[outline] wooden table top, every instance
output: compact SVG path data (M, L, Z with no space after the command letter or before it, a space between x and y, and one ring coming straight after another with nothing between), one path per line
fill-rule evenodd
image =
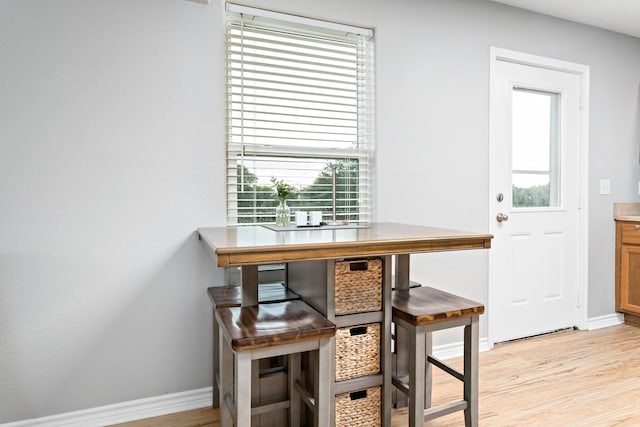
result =
M218 267L224 267L258 264L281 263L299 261L346 258L357 256L378 256L440 251L490 248L493 235L431 227L392 223L373 223L367 228L324 229L320 228L283 231L274 231L262 226L249 226L202 228L198 229L200 238L212 255L216 257Z

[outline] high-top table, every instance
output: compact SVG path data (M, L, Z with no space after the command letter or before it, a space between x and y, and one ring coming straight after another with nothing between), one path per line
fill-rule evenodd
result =
M258 304L258 265L287 264L287 283L302 299L340 327L380 322L381 326L380 338L381 364L379 373L339 382L331 381L331 403L339 394L374 386L382 386L381 413L382 425L391 426L391 290L393 285L398 289L409 289L410 255L417 253L491 248L492 235L488 234L394 223L373 223L366 227L351 228L347 226L291 229L280 231L272 227L252 226L202 228L198 230L201 241L216 260L218 267L241 267L242 306L252 306ZM336 316L333 300L333 271L336 260L376 257L383 259L383 274L382 278L383 300L382 309L375 312ZM335 414L331 415L330 425L335 425ZM390 273L395 263L394 276Z

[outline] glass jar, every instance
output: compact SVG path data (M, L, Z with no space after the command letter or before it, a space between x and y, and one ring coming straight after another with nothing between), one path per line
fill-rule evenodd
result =
M291 213L290 207L287 205L286 200L282 200L276 207L276 226L281 226L285 227L290 225L290 221Z

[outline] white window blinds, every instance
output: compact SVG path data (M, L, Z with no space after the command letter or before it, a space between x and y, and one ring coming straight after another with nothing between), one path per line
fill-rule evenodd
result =
M294 188L294 193L288 201L291 210L322 211L324 220L332 219L334 178L337 219L353 222L367 222L371 221L372 165L374 119L373 78L373 39L371 30L357 28L227 4L226 59L227 218L230 225L275 222L275 200L272 178L283 181Z

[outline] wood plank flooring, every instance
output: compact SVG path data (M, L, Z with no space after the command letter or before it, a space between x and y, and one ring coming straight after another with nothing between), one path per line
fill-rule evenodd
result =
M480 425L485 427L506 426L640 426L640 329L626 324L592 331L570 331L499 345L489 351L480 354L480 383L479 387ZM204 408L196 410L122 424L117 427L219 427L218 409ZM460 398L462 392L461 383L434 369L434 404ZM462 413L456 413L424 424L431 427L458 427L464 425ZM406 409L394 410L392 427L407 426ZM451 365L460 367L462 360L450 360Z

